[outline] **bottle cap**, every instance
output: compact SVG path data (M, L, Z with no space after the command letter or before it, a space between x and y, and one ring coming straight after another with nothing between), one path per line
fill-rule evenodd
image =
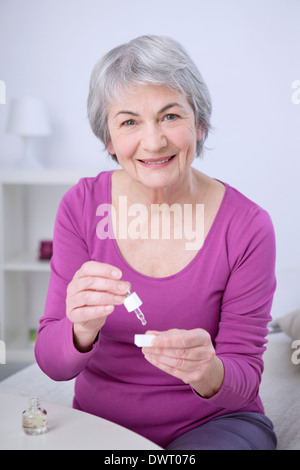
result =
M152 341L155 337L155 335L149 335L135 334L134 337L134 344L139 347L151 347L152 345Z

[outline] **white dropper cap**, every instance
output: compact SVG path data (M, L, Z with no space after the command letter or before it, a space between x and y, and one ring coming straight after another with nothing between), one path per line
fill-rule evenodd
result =
M124 305L128 312L130 312L134 311L134 312L139 320L141 321L142 325L146 325L146 320L143 313L142 312L139 307L143 304L141 300L135 292L131 293L130 289L126 295L125 293L125 296Z
M131 293L129 290L127 294L125 294L125 296L124 305L128 312L131 312L138 308L142 305L142 301L141 300L135 292Z

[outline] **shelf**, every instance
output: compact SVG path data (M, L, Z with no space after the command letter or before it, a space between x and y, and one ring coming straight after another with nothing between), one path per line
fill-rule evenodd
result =
M18 363L29 364L35 362L35 357L34 353L35 341L30 341L28 337L24 336L24 331L22 332L12 334L14 335L6 339L6 364L11 364Z
M31 253L23 252L17 254L8 261L4 262L3 267L3 271L17 271L50 272L50 264L49 260L38 260L35 254Z
M69 170L48 170L8 169L0 168L0 339L5 341L7 362L14 363L34 363L34 343L30 342L29 331L37 328L44 310L50 275L50 260L38 260L41 240L51 240L53 236L53 231L58 207L64 194L83 177L94 176L92 171Z
M40 185L51 184L56 185L60 184L71 185L76 184L81 178L91 176L96 176L97 172L89 170L69 170L61 169L63 170L45 169L38 170L18 169L1 169L0 174L0 182L3 184L19 184Z
M27 344L11 345L6 349L6 362L7 364L12 363L10 364L21 363L28 364L33 363L35 362L34 347L34 343L30 343L28 342Z

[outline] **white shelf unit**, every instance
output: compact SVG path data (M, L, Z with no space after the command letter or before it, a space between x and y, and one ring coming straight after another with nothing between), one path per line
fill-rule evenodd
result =
M52 239L55 217L59 203L64 193L82 177L93 176L82 171L50 170L14 170L0 169L0 339L4 341L6 346L6 363L34 363L34 344L30 339L29 330L38 328L38 321L43 313L49 279L50 269L50 262L38 259L40 241Z

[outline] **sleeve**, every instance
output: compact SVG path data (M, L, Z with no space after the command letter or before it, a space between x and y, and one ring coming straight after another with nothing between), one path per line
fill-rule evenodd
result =
M85 366L97 347L97 341L93 346L92 350L86 353L80 353L73 344L73 325L66 316L66 290L76 271L80 268L82 264L90 259L88 250L83 233L83 222L84 216L83 212L85 197L85 189L83 180L66 193L59 206L55 223L53 241L53 254L50 264L51 270L48 290L45 307L44 314L40 321L35 349L35 357L40 368L50 377L55 380L68 380L78 375Z
M231 266L231 272L222 299L219 328L215 341L215 348L217 356L222 360L225 373L222 385L217 394L207 400L210 404L232 410L238 410L248 405L255 400L258 394L263 368L262 356L265 349L264 345L267 341L265 338L268 332L267 325L271 318L270 314L274 293L276 288L275 265L275 235L271 220L267 212L259 207L243 221L241 217L234 230L234 235L228 243L228 259Z

